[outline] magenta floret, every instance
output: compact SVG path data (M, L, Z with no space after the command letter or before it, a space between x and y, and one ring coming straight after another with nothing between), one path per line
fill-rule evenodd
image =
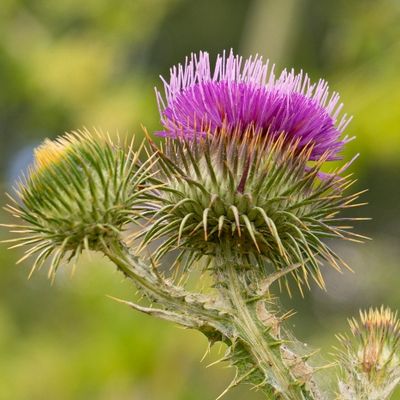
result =
M332 160L337 158L348 138L342 138L342 133L350 120L346 115L339 117L343 105L339 101L339 95L335 92L330 95L327 83L323 79L313 84L306 74L285 70L276 78L273 65L269 67L269 62L263 62L262 57L251 57L246 60L230 51L230 56L218 55L214 71L211 70L208 52L202 52L198 55L193 54L183 65L174 66L171 70L169 83L164 80L165 98L156 90L161 119L164 130L157 133L163 136L175 137L182 135L189 137L208 132L217 133L221 128L234 131L239 129L244 131L250 126L274 137L285 133L288 140L299 140L299 148L312 143L314 147L310 159L317 160L328 150L329 154L328 159Z

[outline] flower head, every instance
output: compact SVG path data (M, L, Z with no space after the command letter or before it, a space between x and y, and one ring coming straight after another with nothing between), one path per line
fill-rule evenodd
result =
M183 67L181 64L172 68L169 82L164 80L165 100L160 92L156 91L164 131L158 132L162 136L175 137L181 135L187 137L208 132L217 133L223 129L234 131L241 130L245 132L250 126L276 137L284 133L289 141L298 140L300 149L312 143L314 147L309 159L317 161L326 151L330 153L329 159L336 159L348 138L341 138L343 131L350 120L346 115L339 119L342 107L337 93L329 94L327 83L322 79L316 84L312 84L308 76L301 72L297 74L284 70L279 77L275 77L274 66L269 67L269 62L264 63L260 56L244 60L231 51L229 57L218 55L214 70L211 69L208 52L200 52L199 56L192 54Z
M47 258L53 256L49 274L54 273L63 257L71 258L80 254L83 249L97 250L116 237L133 218L132 208L136 200L137 188L143 182L146 171L146 162L139 166L139 152L134 152L131 144L128 148L112 143L108 137L100 133L93 135L86 131L78 131L63 136L53 141L47 139L35 151L35 161L26 178L18 184L16 204L7 208L16 217L23 222L13 226L14 232L21 233L20 237L11 240L17 246L28 246L25 258L31 255L37 255L32 271L41 266ZM150 158L147 163L152 163Z

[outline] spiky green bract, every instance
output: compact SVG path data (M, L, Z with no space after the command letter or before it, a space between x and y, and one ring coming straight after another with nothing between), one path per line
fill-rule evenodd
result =
M342 374L339 383L340 399L347 400L384 400L389 398L400 381L400 322L396 313L382 306L379 310L371 308L364 312L360 311L360 319L350 319L349 323L352 336L344 335L337 335L341 345L337 352Z
M208 135L189 140L183 137L176 140L167 140L164 149L158 151L159 157L160 180L167 185L156 192L156 196L144 211L151 221L143 236L143 246L160 238L165 238L154 254L156 260L172 249L179 248L185 265L190 266L193 261L205 255L212 258L219 252L222 243L230 248L241 261L241 265L256 265L263 275L269 274L268 264L279 270L295 264L300 267L291 271L300 287L311 276L322 286L323 281L320 271L321 258L339 270L344 263L323 240L327 238L352 238L354 234L347 231L349 227L340 225L342 220L336 215L345 208L352 207L359 194L345 195L345 191L352 182L340 176L340 170L333 171L331 175L320 176L322 167L331 154L326 154L311 165L308 160L313 145L298 148L298 142L289 142L283 133L278 139L273 140L250 128L244 135L221 132L217 135Z
M29 246L23 259L31 255L36 257L32 271L41 266L48 257L52 259L49 274L54 273L63 257L72 258L79 255L83 249L98 250L102 245L120 234L126 224L134 218L132 209L141 191L141 185L145 180L152 163L151 159L140 165L139 160L139 151L134 151L133 141L128 145L112 142L108 135L96 132L92 134L86 130L66 134L54 141L47 140L35 152L35 162L28 174L18 185L16 200L6 208L23 223L12 226L12 232L19 233L21 237L11 240L17 243L12 247Z

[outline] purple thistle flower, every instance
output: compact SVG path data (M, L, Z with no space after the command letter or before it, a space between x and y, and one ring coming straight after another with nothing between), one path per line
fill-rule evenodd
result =
M218 55L213 73L211 70L208 52L202 52L198 55L192 54L190 59L186 58L185 65L174 66L170 71L170 81L163 80L165 92L165 100L156 88L156 93L162 123L165 130L156 133L162 136L176 137L182 135L190 137L209 132L216 133L222 129L236 131L244 131L251 126L274 138L284 133L289 141L298 141L299 150L310 143L314 147L309 159L318 160L325 152L329 152L329 160L336 160L345 143L349 141L348 137L341 138L343 131L351 120L346 114L338 119L343 105L339 100L339 95L335 92L329 95L328 84L323 80L319 80L317 84L312 84L306 74L283 70L279 77L275 77L274 66L269 67L269 62L264 63L262 57L256 56L245 60L231 51L229 57Z

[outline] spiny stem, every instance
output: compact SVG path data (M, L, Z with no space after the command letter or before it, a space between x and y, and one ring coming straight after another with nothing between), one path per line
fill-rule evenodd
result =
M280 398L290 400L300 400L311 399L312 397L307 395L300 386L297 380L292 375L290 371L284 364L279 353L279 347L274 343L275 350L273 350L271 344L266 342L265 335L262 331L266 327L260 327L260 324L256 322L243 296L244 289L239 279L237 270L233 264L227 265L228 289L228 293L233 306L236 312L235 322L248 343L248 349L252 354L258 366L262 371L265 376L270 376L275 382L271 383L277 389L276 399Z
M240 259L233 254L231 248L227 246L221 246L221 254L217 257L215 266L221 294L224 299L231 304L233 322L239 335L238 339L248 354L250 362L246 365L240 365L242 375L249 369L256 367L258 373L247 379L247 382L265 390L267 398L290 400L311 400L322 399L315 384L309 377L305 378L305 370L309 374L312 369L298 356L290 351L280 337L279 326L274 326L273 322L269 323L263 320L259 312L260 305L265 306L265 301L247 301L252 297L250 285L246 276L246 268L241 264ZM288 351L300 367L301 372L292 370L293 360L286 359Z
M109 246L104 243L103 252L117 267L125 276L132 280L141 291L153 302L159 304L162 309L158 314L158 317L178 323L188 328L197 329L208 337L210 341L214 342L219 340L223 341L232 336L231 332L232 328L225 310L220 308L216 299L196 293L186 292L183 288L174 285L166 280L159 274L155 271L155 267L148 263L131 254L128 248L121 241L117 241ZM144 307L128 304L141 311L150 314ZM177 314L180 318L179 322L176 318Z
M264 392L269 399L280 400L321 400L320 396L315 388L310 388L312 381L303 377L310 373L310 369L301 358L290 351L274 330L273 323L268 324L259 314L260 302L248 302L249 289L238 265L232 262L230 258L218 258L215 265L219 275L217 279L225 285L220 291L222 298L218 301L211 296L187 292L183 288L174 285L161 276L152 265L132 255L122 242L117 241L104 246L103 252L127 277L131 279L150 300L158 305L157 309L141 306L128 302L126 304L138 310L201 332L213 343L219 341L225 342L230 350L225 359L238 368L238 375L231 386L244 382L250 383ZM295 362L297 373L292 367ZM299 368L304 372L298 373ZM262 305L266 304L261 299Z

